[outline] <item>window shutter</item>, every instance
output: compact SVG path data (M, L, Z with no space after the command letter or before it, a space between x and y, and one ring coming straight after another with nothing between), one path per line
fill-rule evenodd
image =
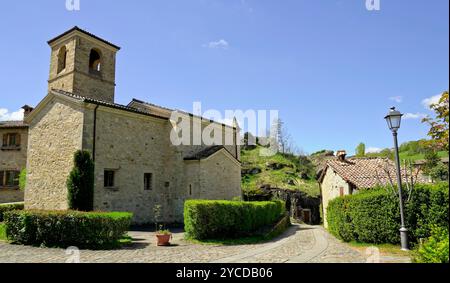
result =
M7 142L8 136L7 134L3 134L3 146L7 146L8 140Z
M0 187L3 186L5 186L4 181L4 171L0 171Z
M21 134L16 134L16 146L20 146L21 144Z

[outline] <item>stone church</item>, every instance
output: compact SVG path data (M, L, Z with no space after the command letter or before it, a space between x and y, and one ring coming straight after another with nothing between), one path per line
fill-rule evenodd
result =
M27 184L25 190L25 205L27 209L68 210L66 180L73 167L73 154L80 149L91 151L95 164L94 208L103 211L133 211L135 223L150 223L154 221L152 208L161 204L163 221L172 222L183 222L183 202L188 199L231 199L241 196L241 172L239 138L239 128L237 123L231 126L204 119L200 119L202 128L213 126L225 134L233 134L233 145L216 144L212 146L200 145L174 145L169 137L173 127L170 117L173 110L135 99L126 106L114 103L115 89L115 69L116 57L119 47L79 28L75 27L48 42L51 49L50 70L48 84L48 93L32 112L26 116L24 122L29 126L27 158ZM189 113L183 112L189 119L200 118Z

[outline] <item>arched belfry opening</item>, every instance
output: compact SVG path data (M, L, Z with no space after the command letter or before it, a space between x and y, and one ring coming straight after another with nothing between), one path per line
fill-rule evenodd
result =
M89 70L95 72L101 72L101 53L100 51L96 49L92 49L90 53L89 62Z
M57 73L59 73L63 71L66 67L67 51L66 47L64 46L63 46L59 49L58 54L58 58Z

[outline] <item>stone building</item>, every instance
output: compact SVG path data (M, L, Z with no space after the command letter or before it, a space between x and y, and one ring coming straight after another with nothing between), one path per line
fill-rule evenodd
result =
M173 110L134 99L127 105L114 104L115 72L115 57L119 47L76 27L47 42L51 48L51 58L48 94L24 120L29 124L27 173L27 185L25 191L25 204L28 209L64 210L68 208L66 181L73 166L73 153L81 149L91 151L95 164L94 206L96 210L109 211L133 211L135 223L149 223L154 221L153 210L156 205L161 205L164 222L183 222L183 203L187 199L230 199L241 196L239 132L239 126L230 126L203 119L188 113L175 111L188 119L192 125L197 119L202 129L212 127L224 135L232 133L232 145L215 144L209 147L203 143L196 145L174 145L170 137L175 124L171 117Z
M0 203L17 202L24 200L24 193L19 188L19 177L20 171L26 167L26 161L28 137L28 125L22 121L0 121L0 136L2 140L0 151ZM33 109L26 105L23 107L24 111L24 115L28 115Z
M342 196L355 194L361 189L368 189L376 187L378 185L388 185L391 181L396 184L396 169L393 161L386 158L346 158L346 152L341 150L337 152L337 156L333 159L326 162L326 166L321 172L319 179L322 201L324 227L328 227L327 218L327 211L328 203L333 199ZM422 175L420 170L414 168L413 176L414 182L427 183L427 179ZM402 177L405 181L404 173Z

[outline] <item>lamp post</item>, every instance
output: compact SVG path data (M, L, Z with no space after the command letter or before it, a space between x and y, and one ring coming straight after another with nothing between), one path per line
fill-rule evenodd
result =
M399 128L401 124L401 119L403 115L393 107L392 107L389 112L385 118L387 122L389 128L392 132L394 140L395 154L395 159L397 174L397 182L399 194L401 221L400 235L401 239L401 249L405 251L409 250L408 243L408 237L407 230L405 226L404 213L404 205L402 193L402 184L400 164L398 145L397 134Z

